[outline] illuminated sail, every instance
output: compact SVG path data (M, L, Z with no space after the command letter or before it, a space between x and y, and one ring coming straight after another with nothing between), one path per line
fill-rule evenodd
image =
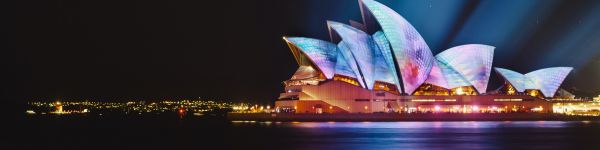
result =
M433 65L434 58L429 48L422 37L410 23L397 13L388 7L382 4L372 0L362 0L363 4L373 15L381 27L391 46L395 58L397 62L397 68L401 74L404 87L406 93L412 93L426 80Z

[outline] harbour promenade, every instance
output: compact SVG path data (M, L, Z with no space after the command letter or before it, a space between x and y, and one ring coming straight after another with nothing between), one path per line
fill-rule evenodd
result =
M596 116L573 116L557 114L529 113L506 113L484 114L471 114L449 113L437 113L415 114L384 113L344 114L298 114L276 113L229 113L228 116L229 120L234 121L288 121L286 122L300 121L304 122L309 121L321 122L332 121L596 121L600 120L600 117Z

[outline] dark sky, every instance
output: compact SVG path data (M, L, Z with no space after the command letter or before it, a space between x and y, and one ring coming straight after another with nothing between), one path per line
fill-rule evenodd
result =
M283 89L281 82L289 78L298 67L281 36L303 36L328 40L326 20L346 22L350 19L360 20L360 11L356 0L253 0L228 1L224 0L162 1L148 0L126 1L35 0L31 1L17 1L16 10L15 51L8 52L7 87L3 94L12 94L17 101L45 98L87 98L97 100L175 98L195 98L238 101L243 100L272 102ZM418 30L428 43L434 54L457 45L476 43L496 46L494 66L506 68L525 73L546 67L571 66L576 68L562 86L566 88L576 87L587 92L600 91L600 1L517 0L505 1L468 1L450 0L403 1L379 0L384 4L399 12ZM499 86L499 77L493 72L488 90Z

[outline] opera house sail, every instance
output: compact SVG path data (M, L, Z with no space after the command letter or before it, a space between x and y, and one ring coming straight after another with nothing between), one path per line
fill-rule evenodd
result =
M451 111L462 112L517 111L545 111L539 108L546 107L572 68L560 67L542 69L525 74L501 68L494 69L506 82L499 90L487 91L491 73L495 47L482 44L467 44L455 46L434 55L425 40L407 20L390 8L373 0L359 0L363 22L350 21L350 25L334 21L325 22L330 33L330 41L304 37L283 37L299 67L289 80L284 82L286 92L281 93L276 103L278 111L301 113L343 113L400 112ZM509 103L515 109L508 108Z
M499 75L500 75L518 92L524 92L527 90L539 90L546 97L553 97L561 84L569 73L573 68L571 67L555 67L551 68L547 68L534 71L526 74L522 74L511 70L500 68L495 68Z

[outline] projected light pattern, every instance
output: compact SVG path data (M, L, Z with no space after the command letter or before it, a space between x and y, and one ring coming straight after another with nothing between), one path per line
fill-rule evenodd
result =
M424 82L431 84L442 87L448 89L450 88L447 81L445 75L444 77L444 73L439 66L440 65L438 61L434 61L434 63L431 70L427 80Z
M558 89L560 85L573 68L569 67L559 67L547 68L538 70L528 73L524 75L520 73L510 70L496 67L495 70L515 88L519 92L523 92L528 89L537 89L541 91L544 96L549 97L553 97Z
M335 69L335 74L346 76L354 78L357 78L357 76L353 70L348 63L347 60L342 53L341 50L339 50L337 55L337 59Z
M356 78L361 86L361 87L366 88L366 85L363 79L363 78L362 74L361 74L357 63L355 57L349 49L348 45L345 41L341 41L338 45L338 48L341 53L345 59L348 65L352 70L356 76Z
M330 21L328 23L338 34L342 39L346 46L347 50L351 51L358 65L361 74L365 81L366 87L369 89L373 89L374 81L374 73L375 69L374 62L374 56L373 49L377 48L372 41L369 35L362 31L351 26L336 22Z
M396 61L401 74L406 94L407 93L412 93L427 79L434 60L432 53L424 40L412 25L393 10L383 4L370 0L364 0L363 3L375 18L381 27L390 44L395 56Z
M387 39L382 31L378 31L371 36L379 48L384 59L386 63L388 71L392 76L393 82L396 86L398 91L402 91L401 88L400 81L396 72L396 68L394 64L394 57L391 51L388 40Z
M320 69L327 79L332 79L334 74L334 69L337 58L336 54L337 49L336 45L326 41L311 38L297 37L290 37L285 39L292 43L300 49L303 53L307 55L310 60Z
M532 86L531 80L530 80L522 74L511 70L495 67L496 72L497 72L508 82L518 91L516 92L524 92L528 87L531 88L536 88Z
M444 51L436 56L436 59L442 63L447 65L457 72L472 85L481 93L485 93L487 89L487 86L492 67L494 47L486 45L476 44L468 44L454 47Z
M372 48L373 54L374 67L375 65L374 72L374 80L394 84L395 82L393 74L390 71L387 64L383 54L377 45L375 41L372 40L372 37L370 41L369 39L369 44L374 46L374 48Z
M573 68L569 67L554 67L552 68L547 68L538 70L525 74L525 76L531 80L533 85L534 86L538 88L546 97L553 97L555 93L558 89L561 84L569 73Z
M471 85L461 74L456 71L451 67L444 63L436 60L435 65L432 69L432 71L429 78L428 77L427 83L433 84L434 85L450 89L463 86L471 86Z

